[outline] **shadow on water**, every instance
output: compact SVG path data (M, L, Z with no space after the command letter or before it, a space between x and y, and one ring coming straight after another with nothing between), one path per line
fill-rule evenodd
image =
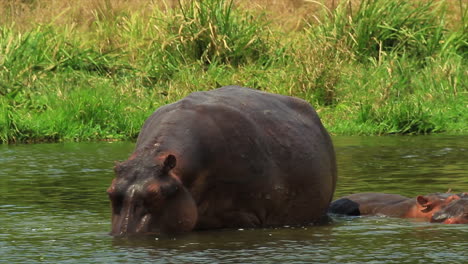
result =
M397 219L375 217L365 218L348 218L336 218L333 225L304 228L289 228L246 230L226 230L203 232L196 232L178 237L147 237L143 239L113 239L113 247L135 254L147 254L148 257L165 262L175 261L197 263L311 263L363 263L367 262L382 263L433 263L447 261L462 264L466 256L462 250L468 243L465 237L468 233L468 229L457 226L440 225Z
M300 256L289 254L299 249L313 247L307 250L326 248L331 239L331 226L316 226L312 227L299 227L295 228L289 227L270 229L252 229L200 231L174 237L149 236L144 238L116 238L112 241L114 247L128 251L138 252L145 251L156 259L164 259L168 260L195 263L219 262L224 263L258 263L264 261L264 256L268 256L269 260L282 262L293 259L301 259Z
M247 246L252 248L261 247L267 244L275 245L279 241L296 241L307 241L312 243L327 240L331 235L332 225L324 225L325 226L290 227L255 229L227 229L203 231L192 232L187 234L175 235L151 235L143 237L133 237L113 238L113 245L121 247L141 247L161 250L180 249L187 251L192 251L207 250L215 248L218 250L234 250L243 249Z
M225 230L195 232L175 237L151 236L141 238L114 238L108 235L110 228L110 207L105 191L114 177L112 169L115 160L126 160L135 144L128 142L99 142L93 143L45 144L0 146L0 263L176 263L395 263L465 263L468 244L468 225L447 225L418 222L413 220L376 217L334 217L334 224L296 228ZM443 192L450 188L455 192L468 190L468 136L434 136L396 137L334 137L339 168L339 179L336 197L352 193L369 191L394 193L410 196L435 192Z

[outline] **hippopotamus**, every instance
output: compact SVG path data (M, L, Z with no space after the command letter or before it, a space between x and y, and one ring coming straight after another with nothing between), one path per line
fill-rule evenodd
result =
M127 160L115 166L115 177L107 191L112 204L112 236L144 234L172 234L207 229L272 227L287 225L305 225L319 223L326 218L326 213L333 196L337 179L336 159L332 141L313 107L302 99L236 86L227 86L215 90L195 92L176 102L159 108L146 120L138 136L135 149Z
M435 222L447 224L468 224L468 193L462 193L457 196L453 197L452 201L442 209L434 213L431 219L431 222Z
M346 196L332 202L329 209L329 213L354 216L367 215L375 215L405 218L421 218L432 222L433 215L450 204L452 201L460 199L460 194L444 193L435 193L424 195L420 195L415 198L409 198L401 195L382 193L358 193Z

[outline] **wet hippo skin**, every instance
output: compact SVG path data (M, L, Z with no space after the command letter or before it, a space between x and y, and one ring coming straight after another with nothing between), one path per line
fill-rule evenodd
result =
M324 218L335 189L337 177L335 155L331 140L314 109L304 100L236 86L227 86L211 91L193 93L179 101L159 108L147 119L140 132L135 149L128 160L115 166L116 176L108 190L112 206L112 235L144 234L157 232L166 233L179 233L193 230L242 227L269 227L285 225L300 225L320 222Z
M456 197L446 206L440 210L434 213L431 219L431 222L437 222L447 224L468 224L468 193L465 192L458 195L458 198Z

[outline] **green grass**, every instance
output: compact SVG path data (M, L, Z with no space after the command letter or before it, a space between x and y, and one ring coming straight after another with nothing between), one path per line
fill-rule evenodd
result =
M275 26L270 15L235 5L229 0L181 1L178 7L171 9L155 8L141 11L115 10L106 5L94 12L92 22L83 27L72 24L53 23L59 18L51 18L50 23L20 30L13 24L0 24L0 142L17 142L89 140L123 140L136 138L143 122L157 107L175 101L194 91L212 89L225 85L235 84L306 99L316 108L328 130L334 134L408 134L449 133L466 134L468 130L467 60L468 56L466 9L461 1L459 24L447 24L445 18L445 3L439 1L363 0L356 7L343 0L335 10L323 9L317 20L298 30L290 31Z
M405 54L423 60L427 57L431 56L440 50L440 44L444 36L444 19L438 16L444 14L443 6L430 1L423 2L413 1L403 1L395 0L391 1L379 0L362 0L356 9L350 6L348 1L341 1L336 10L325 15L322 23L315 27L311 28L311 33L315 39L327 42L344 43L353 53L356 57L362 61L374 58L380 58L387 54Z

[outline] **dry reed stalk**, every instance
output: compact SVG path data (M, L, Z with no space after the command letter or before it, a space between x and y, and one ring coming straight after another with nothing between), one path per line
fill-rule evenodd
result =
M6 14L0 18L0 24L6 25L10 25L14 23L15 27L21 30L27 30L32 28L39 24L48 24L53 23L61 25L72 25L79 28L88 28L95 20L97 14L99 18L109 19L116 14L126 12L140 12L142 16L150 16L154 8L165 9L177 7L179 0L150 1L146 0L102 0L98 1L92 0L39 0L27 2L20 0L0 1L0 13ZM235 0L236 5L252 10L257 10L261 12L266 12L273 24L288 31L300 28L313 16L322 8L321 5L303 0ZM328 8L333 8L339 0L317 0Z

